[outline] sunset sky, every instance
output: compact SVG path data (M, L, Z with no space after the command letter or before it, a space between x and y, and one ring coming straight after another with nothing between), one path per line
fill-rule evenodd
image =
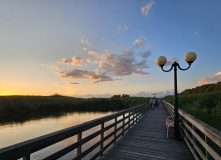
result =
M189 70L185 71L178 70L178 91L181 92L187 89L194 88L203 84L216 83L221 81L221 65L220 61L221 57L221 1L217 0L205 1L207 0L196 1L188 0L182 1L172 0L168 1L162 0L68 0L39 0L35 1L19 0L0 1L0 95L51 95L57 93L63 95L79 97L109 97L115 94L128 94L134 96L153 96L153 93L158 93L158 96L163 96L167 94L173 94L174 83L173 71L165 74L156 63L156 59L160 56L167 56L168 62L164 69L169 69L173 61L177 61L181 67L185 68L189 65L183 60L186 53L192 51L197 54L197 58Z

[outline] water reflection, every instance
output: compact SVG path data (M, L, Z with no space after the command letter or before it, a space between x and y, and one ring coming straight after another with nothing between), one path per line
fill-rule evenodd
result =
M25 118L21 120L17 121L14 120L13 122L9 123L1 123L0 128L0 138L1 136L0 144L0 148L3 148L23 141L41 136L47 134L63 129L73 126L101 117L114 113L112 112L107 112L105 113L99 112L93 113L95 112L74 112L72 113L64 113L55 115L45 118L41 116L37 118L36 117L28 120L29 121L24 121ZM68 140L64 142L62 142L62 147L67 146L73 143L73 141L76 141L76 137L71 137L72 140ZM53 149L51 150L55 151L56 149L52 147ZM37 160L40 156L36 156Z

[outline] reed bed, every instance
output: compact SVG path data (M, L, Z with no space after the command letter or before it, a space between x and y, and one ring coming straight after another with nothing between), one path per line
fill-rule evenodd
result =
M197 118L206 123L221 131L221 93L220 91L218 92L214 92L195 94L197 93L192 94L188 94L178 95L179 107L181 109ZM172 96L167 96L163 98L163 99L170 103L174 104L174 97Z

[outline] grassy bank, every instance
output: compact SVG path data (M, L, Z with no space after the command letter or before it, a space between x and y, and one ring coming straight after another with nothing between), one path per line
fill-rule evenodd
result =
M59 96L0 96L0 115L2 115L14 113L32 113L39 112L43 113L54 112L81 111L93 111L95 112L100 111L98 112L116 111L121 110L135 106L139 104L146 103L150 100L146 98L128 97L130 98L95 98L85 99L69 97Z
M179 106L181 109L197 118L206 123L221 131L221 92L208 92L210 93L192 94L186 94L180 95L178 96ZM175 104L173 103L174 99L173 96L167 96L163 98L163 99L170 103Z

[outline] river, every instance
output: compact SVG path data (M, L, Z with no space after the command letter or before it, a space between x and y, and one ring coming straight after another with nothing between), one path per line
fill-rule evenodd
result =
M113 112L109 112L105 113L101 112L74 112L72 113L66 113L61 115L57 117L50 117L38 119L34 119L23 122L4 123L0 125L0 148L2 148L28 140L34 138L47 134L60 130L73 126L101 117L115 113ZM56 144L46 148L46 149L31 154L31 159L32 159L36 160L41 159L71 144L76 141L77 137L75 136ZM74 151L61 158L62 159L69 159L73 158L73 154L76 155L76 151ZM96 128L91 129L93 130L87 132L94 132L92 131L97 129ZM87 134L91 134L89 133L84 133Z

